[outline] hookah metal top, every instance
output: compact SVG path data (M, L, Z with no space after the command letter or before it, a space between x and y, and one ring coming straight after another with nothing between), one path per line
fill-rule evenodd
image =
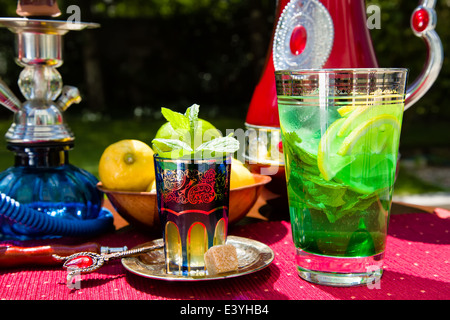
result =
M64 122L62 114L71 104L80 102L81 98L77 88L69 86L62 86L62 78L56 68L62 65L62 36L69 31L73 31L99 27L99 25L94 23L73 22L57 20L37 19L31 19L27 17L40 16L56 16L60 14L56 1L39 1L21 0L18 4L17 12L23 18L0 18L0 26L7 28L16 35L16 62L24 68L19 77L18 84L22 94L28 100L23 103L14 95L4 82L0 80L0 103L7 108L15 113L14 121L5 136L8 143L17 144L27 143L32 144L46 142L70 142L74 140L73 134L68 126Z

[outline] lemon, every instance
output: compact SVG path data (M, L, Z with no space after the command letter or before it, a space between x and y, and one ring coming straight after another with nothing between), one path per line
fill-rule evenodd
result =
M230 189L234 189L245 186L251 185L255 183L254 177L253 176L249 170L245 167L243 163L238 160L234 158L232 158L231 166L230 183Z
M213 138L222 137L222 133L217 129L209 122L203 119L199 119L195 122L195 126L194 130L195 134L194 141L199 144L212 140ZM155 139L170 139L179 140L187 143L192 146L191 138L187 129L185 132L178 132L174 130L170 122L165 122L158 130L155 136Z
M140 140L125 139L112 144L105 149L99 161L99 177L105 188L114 190L133 191L145 191L152 183L155 178L154 163L153 157L154 153L152 149L146 144Z
M364 147L369 148L368 152L375 153L380 153L389 141L388 137L393 137L392 133L400 131L400 124L397 119L397 118L391 115L381 115L362 123L353 130L342 142L337 154L342 156L347 155L364 152L366 150L362 150Z
M151 184L150 183L146 190L148 192L156 192L156 180L155 178Z

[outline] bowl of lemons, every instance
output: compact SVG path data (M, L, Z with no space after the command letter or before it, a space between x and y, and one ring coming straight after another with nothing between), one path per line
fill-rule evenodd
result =
M100 181L97 186L106 196L119 215L132 225L142 229L159 232L160 228L154 175L153 158L153 152L149 146L140 141L134 140L122 140L106 149L102 156L99 166ZM245 217L255 204L261 193L262 187L271 181L271 177L250 172L244 164L238 160L233 158L231 164L230 185L229 224L233 224ZM147 161L150 157L152 161Z
M153 156L156 152L161 153L161 150L155 150L155 140L165 142L170 137L182 140L182 137L176 135L173 131L181 132L168 125L169 121L159 129L151 147L142 141L130 139L116 142L106 148L101 156L98 169L100 180L97 186L106 196L118 214L131 224L139 228L160 232L161 228L158 214L155 175ZM244 218L256 202L261 193L262 187L271 181L271 177L250 172L244 164L238 160L233 158L231 163L229 209L229 224L233 224ZM206 130L210 133L214 126L200 118L202 130ZM208 140L212 138L208 136ZM167 152L166 148L163 152Z

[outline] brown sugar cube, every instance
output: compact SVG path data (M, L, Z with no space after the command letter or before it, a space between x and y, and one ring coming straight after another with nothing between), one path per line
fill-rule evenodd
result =
M204 258L206 267L209 275L213 275L221 273L233 271L238 269L238 261L236 249L233 245L229 244L225 244L223 245L219 245L213 246L205 253Z

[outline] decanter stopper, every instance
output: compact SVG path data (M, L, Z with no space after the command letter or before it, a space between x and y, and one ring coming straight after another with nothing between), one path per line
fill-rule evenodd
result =
M56 17L61 14L56 0L19 0L18 3L16 13L20 16L24 17L37 16L45 16Z

